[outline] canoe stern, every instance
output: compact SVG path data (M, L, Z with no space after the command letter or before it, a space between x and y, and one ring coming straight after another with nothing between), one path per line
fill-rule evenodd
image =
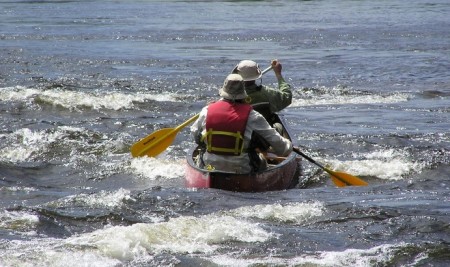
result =
M185 177L185 186L189 188L210 188L211 186L211 180L210 173L205 171L201 171L201 169L199 169L195 168L188 163L186 164Z

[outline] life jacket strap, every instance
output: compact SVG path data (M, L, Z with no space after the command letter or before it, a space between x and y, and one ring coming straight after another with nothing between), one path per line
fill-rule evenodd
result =
M242 154L244 146L244 142L243 141L244 139L240 132L214 131L213 129L209 129L202 137L202 142L206 137L207 141L206 143L207 147L207 151L211 153L228 154L236 155L237 156ZM215 146L212 145L212 140L213 136L219 136L219 135L223 136L234 137L235 139L235 143L234 148L227 148Z

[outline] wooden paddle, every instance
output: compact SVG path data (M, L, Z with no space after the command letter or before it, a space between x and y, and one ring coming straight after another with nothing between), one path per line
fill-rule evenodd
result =
M340 187L344 187L348 185L351 186L366 186L369 184L368 183L357 177L343 172L333 171L325 167L300 151L299 148L295 147L294 146L293 151L305 158L312 163L318 166L330 174L332 180L336 186Z
M200 116L197 114L180 125L175 128L164 128L156 131L132 145L130 150L133 157L140 157L146 155L150 157L154 157L158 155L171 145L175 138L178 132L186 126L196 120Z

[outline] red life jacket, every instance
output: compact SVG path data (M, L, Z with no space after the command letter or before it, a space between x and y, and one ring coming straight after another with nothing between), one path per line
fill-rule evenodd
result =
M206 138L207 150L208 152L221 155L240 155L243 151L244 135L249 115L252 109L252 106L246 103L234 103L222 100L209 105L206 121L206 134L202 139Z

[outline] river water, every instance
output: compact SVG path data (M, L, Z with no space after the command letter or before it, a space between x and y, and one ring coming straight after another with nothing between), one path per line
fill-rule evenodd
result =
M9 0L0 2L0 266L449 266L450 262L450 5L448 0L336 1L148 1L142 0L118 1L41 1ZM325 165L361 177L369 186L337 188L326 173L304 160L303 182L296 189L262 193L238 193L212 189L188 190L183 183L185 156L192 143L187 127L178 133L172 145L156 158L132 158L128 150L132 144L158 129L175 127L196 114L207 103L218 98L218 90L227 74L242 59L255 59L264 69L274 57L281 61L285 78L294 88L294 100L290 107L282 111L294 136L295 142L304 152ZM270 72L261 79L264 85L276 86L275 76Z

